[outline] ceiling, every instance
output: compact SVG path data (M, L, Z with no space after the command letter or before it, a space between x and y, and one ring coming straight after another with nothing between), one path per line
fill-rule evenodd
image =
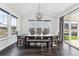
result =
M52 17L55 16L55 17L67 9L73 6L74 5L76 4L74 3L40 3L40 11L44 14ZM38 9L38 3L6 3L6 5L12 9L18 14L21 16L26 17L28 17L32 15L35 15Z

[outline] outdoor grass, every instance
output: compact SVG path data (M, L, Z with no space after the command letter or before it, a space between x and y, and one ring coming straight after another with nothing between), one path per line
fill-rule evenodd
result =
M72 40L77 40L77 36L71 36L71 41ZM69 38L70 36L64 36L64 40L69 40ZM79 38L79 37L78 36L78 38Z

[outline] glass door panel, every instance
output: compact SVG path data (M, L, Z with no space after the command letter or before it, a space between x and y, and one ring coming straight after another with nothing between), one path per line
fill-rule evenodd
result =
M69 25L70 21L69 18L70 20L69 15L65 15L67 16L64 16L64 39L65 41L69 41L70 36L69 35Z
M78 32L77 34L78 29L78 27L77 29L78 25L76 21L71 21L71 40L77 40Z

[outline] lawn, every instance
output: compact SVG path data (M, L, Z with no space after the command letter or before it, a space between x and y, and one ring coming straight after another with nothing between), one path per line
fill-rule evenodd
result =
M77 38L77 36L71 36L71 41L72 40L76 40ZM70 36L64 36L64 40L69 40L69 38ZM78 36L78 38L79 38L79 37Z

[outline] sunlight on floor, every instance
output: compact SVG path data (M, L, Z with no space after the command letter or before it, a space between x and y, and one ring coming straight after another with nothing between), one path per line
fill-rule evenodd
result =
M69 42L71 43L71 44L79 48L79 40L73 40Z
M78 48L79 48L79 40L73 40L69 41L65 41L68 42L74 46Z

